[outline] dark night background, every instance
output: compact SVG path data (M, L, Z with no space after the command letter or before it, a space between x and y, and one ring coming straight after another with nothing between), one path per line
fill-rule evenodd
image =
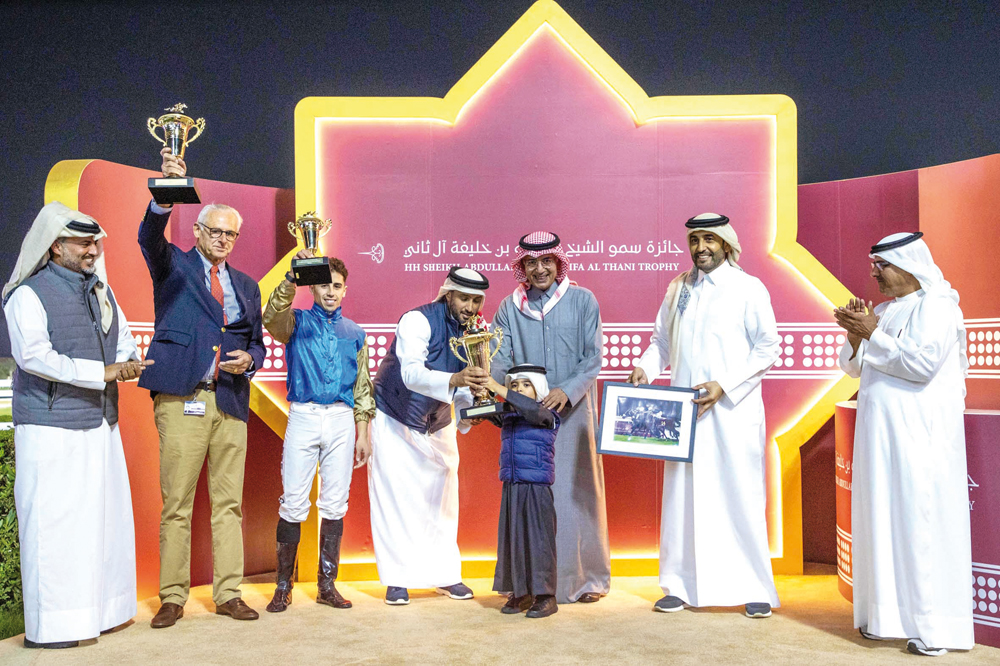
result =
M159 146L145 130L145 118L178 101L187 102L191 115L207 118L207 135L192 148L188 162L194 176L290 189L294 184L293 113L297 101L308 96L442 96L529 7L531 1L282 2L278 3L92 2L0 3L3 98L0 126L2 165L0 272L4 283L12 270L22 237L41 205L47 171L61 159L94 158L149 168L157 167ZM799 183L851 178L935 165L1000 152L1000 2L801 2L560 1L561 6L651 95L707 95L781 93L792 97L799 109ZM0 355L7 353L6 327L1 327Z

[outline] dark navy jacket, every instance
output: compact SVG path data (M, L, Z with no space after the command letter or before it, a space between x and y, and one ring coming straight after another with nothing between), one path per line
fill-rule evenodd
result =
M452 405L410 390L404 384L401 373L401 365L396 354L396 340L395 337L389 351L379 367L374 383L377 408L408 427L425 434L436 432L452 422ZM414 310L422 313L430 323L431 335L428 346L428 355L425 365L428 369L453 373L460 372L465 364L453 354L449 345L449 338L462 336L461 326L448 312L445 302L434 302L419 307Z
M260 292L257 283L247 275L226 264L242 315L236 322L224 323L222 308L205 285L203 262L196 247L186 252L166 240L164 233L170 213L159 215L148 208L139 229L138 240L152 279L155 315L154 333L146 358L157 361L142 372L138 385L155 393L183 396L191 395L215 356L214 346L221 347L220 361L226 361L228 351L243 350L252 355L254 371L262 367L266 354L263 339ZM222 411L247 422L249 415L250 377L219 371L216 396L217 406Z
M554 446L560 423L559 416L528 397L513 391L508 391L506 405L509 410L494 418L494 422L501 427L500 480L504 482L552 485L555 479Z

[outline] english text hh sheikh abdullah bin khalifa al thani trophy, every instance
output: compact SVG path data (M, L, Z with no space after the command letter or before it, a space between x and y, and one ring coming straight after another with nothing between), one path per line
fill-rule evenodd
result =
M173 155L183 159L186 146L200 136L205 126L204 117L195 120L183 113L186 108L185 104L179 103L174 106L166 109L167 113L156 119L148 118L146 127L152 135L165 146L169 146ZM168 205L179 203L202 203L194 179L189 177L176 177L166 178L161 177L148 179L148 186L157 204ZM156 132L157 127L163 131L163 139Z
M453 354L468 365L482 368L486 373L490 375L491 361L499 350L503 337L503 330L496 326L490 332L480 315L469 319L466 325L466 333L458 338L451 337L449 341ZM472 419L485 417L503 412L503 404L495 401L492 394L488 392L487 397L475 397L473 407L460 409L460 419ZM496 348L491 350L491 342L496 340ZM465 350L464 358L459 350Z
M301 241L304 247L315 255L318 248L319 239L329 231L333 221L320 219L313 210L299 216L296 221L288 223L288 229L291 234ZM327 284L332 281L328 257L314 256L313 258L293 259L292 264L292 271L296 285L303 286L318 284Z

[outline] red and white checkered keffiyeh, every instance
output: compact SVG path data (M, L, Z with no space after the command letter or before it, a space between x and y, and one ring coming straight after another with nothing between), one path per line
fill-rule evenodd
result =
M560 244L552 248L541 250L527 250L518 243L514 258L510 264L517 282L526 284L528 280L523 265L523 259L527 256L538 258L547 255L554 255L558 261L556 282L561 282L568 276L569 262L564 250ZM536 231L524 237L523 241L530 245L548 243L558 238L550 232L542 231Z

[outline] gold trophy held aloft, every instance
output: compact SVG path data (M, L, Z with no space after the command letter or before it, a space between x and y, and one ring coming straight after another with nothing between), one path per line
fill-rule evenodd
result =
M324 220L318 217L314 211L309 211L297 217L296 221L288 223L289 233L298 239L306 249L317 255L319 239L329 231L332 225L332 221L328 219ZM313 258L293 259L292 264L292 272L295 284L301 286L320 284L327 284L331 282L331 275L329 258L321 256L314 256Z
M497 354L503 339L503 330L495 326L492 331L488 330L480 315L469 319L466 325L466 333L459 338L451 337L449 343L453 354L468 365L478 367L490 374L492 358ZM460 409L460 419L472 419L485 417L503 412L503 404L495 401L492 392L487 391L487 396L476 396L472 407ZM492 349L492 343L495 339L497 348ZM459 350L465 350L464 358Z
M187 104L179 103L166 109L167 113L156 119L148 118L146 127L152 135L165 146L169 147L173 155L183 159L186 146L200 136L205 126L204 117L195 120L184 114ZM148 179L148 186L157 204L168 205L179 203L201 203L201 199L196 187L194 179L189 177L175 177L165 178L161 177ZM157 127L164 133L162 138L156 132Z

